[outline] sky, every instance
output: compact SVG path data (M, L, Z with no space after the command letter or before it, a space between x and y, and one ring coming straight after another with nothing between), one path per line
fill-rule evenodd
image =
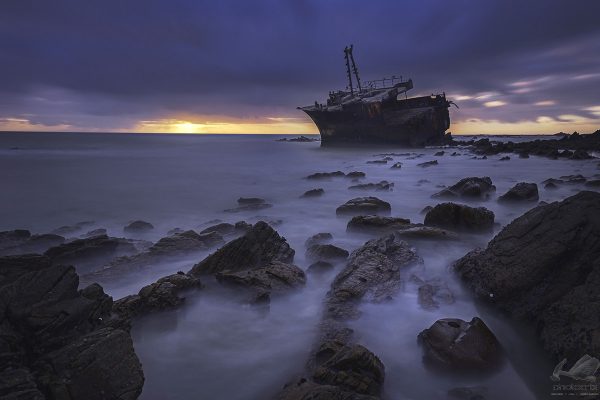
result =
M350 0L211 0L1 0L0 5L0 130L204 133L318 133L316 126L296 107L325 101L329 91L346 87L343 48L353 43L356 62L363 81L393 75L413 78L415 88L408 94L414 96L443 92L461 108L451 108L451 131L456 134L523 134L567 132L592 132L600 128L600 0L374 0L370 2Z

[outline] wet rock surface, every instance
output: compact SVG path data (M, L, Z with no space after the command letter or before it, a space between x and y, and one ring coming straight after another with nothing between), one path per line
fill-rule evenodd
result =
M306 176L305 180L306 179L313 180L328 179L336 177L343 177L347 175L344 172L340 171L336 171L332 172L319 172Z
M285 263L292 263L295 252L289 245L286 240L282 237L270 226L266 222L260 221L255 224L246 234L228 243L196 265L188 272L193 276L205 274L211 274L227 270L234 272L259 267L273 261L279 261Z
M14 230L12 231L8 231L0 232L0 255L13 255L31 253L42 253L51 247L57 246L65 242L65 238L56 234L36 234L32 235L28 230Z
M393 189L394 185L393 183L384 180L376 183L368 183L360 184L349 186L349 188L347 189L354 190L370 190L385 191L389 191Z
M0 302L1 306L0 331L1 364L0 373L2 396L7 399L92 399L136 399L141 392L144 380L140 363L133 349L133 344L128 331L111 326L110 319L112 300L97 283L78 291L78 277L72 266L52 265L49 258L37 255L0 257L0 265L3 271L0 281Z
M325 261L317 261L308 266L307 271L309 273L322 273L330 271L334 269L334 265L330 263Z
M349 200L344 204L340 206L336 209L336 214L339 215L374 214L388 214L391 212L391 208L390 204L376 197L362 197Z
M272 293L276 294L285 292L305 285L306 281L305 273L296 265L273 261L258 268L235 272L224 271L220 272L215 275L216 279L222 284L247 289L257 293L253 297L262 297L265 293L270 297Z
M145 221L139 220L137 220L130 223L124 227L124 232L131 233L145 233L150 231L154 229L154 226L150 223Z
M308 248L316 244L324 244L329 242L334 239L331 233L323 232L322 232L314 235L307 239L305 243L305 247Z
M344 249L331 244L314 244L307 248L306 254L306 258L313 260L334 261L339 261L344 260L348 257L349 253L348 251Z
M397 162L393 164L390 168L391 169L400 169L402 168L402 164L401 162Z
M419 341L422 345L424 350L424 360L427 365L449 371L462 370L468 370L478 372L495 369L501 360L502 354L501 346L495 336L482 320L476 317L469 322L451 318L438 320L429 328L421 332L418 336Z
M461 180L454 185L437 193L432 196L434 198L445 198L449 199L456 198L479 199L487 199L496 189L489 177L469 177Z
M408 226L410 226L410 220L405 218L371 215L362 215L358 216L354 216L347 224L347 231L376 233L383 234L391 232L395 230L404 229Z
M495 216L493 212L483 207L479 207L475 208L460 204L452 203L442 203L437 205L426 214L424 224L428 226L443 228L452 230L477 232L488 231L492 230Z
M430 167L433 166L438 165L438 161L437 160L434 160L430 161L417 164L417 166L424 168Z
M498 198L498 202L526 202L537 201L539 200L539 196L537 184L531 183L520 182L510 189L504 194Z
M315 188L317 189L313 189L306 191L302 196L301 194L301 198L305 198L318 197L322 196L325 192L323 188Z
M596 301L600 294L600 206L600 193L583 191L562 201L536 207L507 225L488 245L486 249L472 251L455 263L455 270L465 283L479 298L490 302L514 318L534 325L538 336L545 349L558 361L564 358L577 359L583 354L600 354L600 304Z
M234 208L225 209L224 212L233 213L250 211L254 211L266 209L272 207L272 204L267 203L265 199L253 197L247 198L241 197L237 199L238 206Z

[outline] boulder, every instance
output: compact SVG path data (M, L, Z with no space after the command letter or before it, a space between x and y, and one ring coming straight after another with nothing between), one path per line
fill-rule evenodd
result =
M307 249L306 254L306 258L314 260L336 261L345 260L350 253L346 250L331 244L313 244Z
M440 279L432 279L424 281L417 278L417 281L421 284L418 288L418 302L421 307L427 310L433 310L439 308L440 304L454 304L454 296L445 282Z
M381 160L372 160L365 162L368 164L387 164L388 160L384 159L379 159Z
M310 273L322 273L330 271L332 271L334 268L333 264L330 263L325 261L317 261L307 267L307 272Z
M434 198L458 198L481 199L487 199L496 189L489 177L469 177L461 180L456 184L437 193L432 196Z
M434 156L444 156L445 152L442 150L443 151L439 151L434 154Z
M571 157L571 159L578 160L584 160L593 158L587 151L580 149L574 151Z
M377 183L368 183L353 185L348 188L348 189L353 190L368 190L387 191L392 190L394 184L390 182L384 180Z
M272 293L282 293L305 285L306 281L305 273L297 266L276 261L272 262L257 268L237 272L223 271L215 274L217 281L227 285L246 288L259 293L268 293L270 298Z
M299 197L304 198L319 197L323 195L325 191L324 190L323 188L315 188L317 189L312 189L307 191L302 195Z
M206 233L199 234L192 230L188 230L180 233L176 233L162 238L148 249L148 253L153 256L163 256L165 255L172 256L189 253L194 251L205 250L215 246L224 244L225 243L222 236L215 231L210 231Z
M305 247L308 248L316 244L322 244L330 242L333 238L332 234L330 233L322 232L314 235L307 239L305 243Z
M113 306L113 311L120 316L128 319L140 315L152 312L166 310L180 306L186 298L179 294L192 289L201 289L203 284L197 279L185 274L179 271L178 273L166 276L153 283L142 288L137 295L130 295L116 301Z
M402 168L402 164L401 162L397 162L393 164L390 168L391 169L400 169Z
M350 172L345 175L347 179L348 178L353 179L357 179L366 177L366 175L364 172L358 171L353 171L351 172Z
M94 224L94 222L92 221L84 221L77 223L74 225L70 225L62 226L50 232L54 234L61 236L73 235L73 234L77 233L83 229L83 228L88 227Z
M154 226L150 223L145 221L139 220L137 220L130 223L126 226L124 227L124 231L128 233L145 233L150 231L154 229Z
M425 168L426 167L428 167L438 165L438 161L437 160L434 160L430 161L417 164L417 166Z
M339 215L368 214L389 214L391 211L391 207L389 203L375 197L360 197L349 200L344 204L340 206L336 209L336 214Z
M87 238L104 235L107 235L107 230L103 228L99 228L97 229L96 229L89 231L83 235L82 236L83 238Z
M442 203L437 205L426 214L424 222L425 226L430 226L453 230L477 232L484 231L489 231L493 229L494 219L495 217L493 212L483 207L476 208L454 203Z
M404 218L384 216L370 215L365 216L361 215L362 216L355 216L347 223L347 231L375 233L383 234L391 232L395 230L404 229L408 226L410 226L410 220Z
M3 399L85 399L98 400L110 398L128 400L137 398L141 392L144 379L140 363L134 351L132 341L128 331L114 327L110 319L112 300L97 283L78 291L79 280L74 268L69 266L53 265L47 257L35 255L0 257L2 276L0 283L0 303L2 307L0 330L1 361L3 366L0 372L0 390Z
M537 184L531 183L520 182L515 185L504 194L498 198L498 202L526 202L537 201L539 200L539 196Z
M335 177L343 177L347 175L342 172L343 171L337 171L333 172L321 172L312 174L307 176L305 179L314 180L329 179Z
M271 208L272 204L267 203L263 201L264 202L254 202L250 201L245 203L244 201L248 199L242 198L238 199L238 203L240 199L243 201L237 207L233 208L225 209L224 212L233 213L253 211L261 210ZM254 198L250 200L255 200Z
M509 161L510 159L510 157L508 156L504 156L500 158L499 161Z
M362 395L351 391L345 390L339 386L318 384L305 378L302 378L297 381L285 385L283 391L276 398L276 400L380 400L379 396Z
M253 197L243 198L245 197L242 197L238 198L237 202L240 206L249 205L253 205L262 204L266 203L265 199Z
M196 265L189 272L192 276L196 276L204 274L212 274L226 270L234 272L260 267L273 261L279 261L285 263L292 263L295 251L290 247L285 238L281 237L275 230L265 222L259 221L241 237L234 240L228 243Z
M404 229L398 230L397 233L401 238L409 240L413 239L422 240L447 240L452 241L461 239L457 233L447 230L435 227L425 226L418 224L412 224Z
M475 317L469 322L452 318L438 320L429 328L419 333L418 338L424 349L424 362L428 365L450 371L471 371L480 372L497 368L502 358L501 346L495 336L480 318Z
M534 325L538 336L545 349L558 361L564 358L577 359L583 354L600 354L600 304L597 300L600 296L600 208L600 193L583 191L562 201L539 206L529 211L509 224L490 241L486 249L472 251L456 262L454 269L476 296L491 303L514 318Z
M594 180L590 180L585 183L585 186L588 187L596 188L600 187L600 179L592 179Z
M32 253L42 253L51 247L60 245L65 242L65 238L59 235L53 234L37 234L31 235L27 230L16 230L14 231L0 232L0 255L12 255Z
M206 228L201 231L200 230L200 234L206 234L211 232L215 232L221 235L226 235L231 234L235 232L236 228L234 224L226 223L218 223L220 224L213 225ZM181 232L176 232L179 233Z

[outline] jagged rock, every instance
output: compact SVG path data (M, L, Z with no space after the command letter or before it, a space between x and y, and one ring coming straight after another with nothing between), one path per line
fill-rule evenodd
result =
M136 247L136 242L128 239L107 237L107 235L100 235L89 238L77 239L48 249L44 254L50 258L54 264L67 263L73 263L79 267L91 264L99 265L116 257L133 254L138 252L138 247Z
M488 198L490 194L496 190L496 189L489 177L485 177L481 178L477 177L471 177L462 179L456 184L437 193L432 196L434 198L456 198L460 197L467 198L475 198L484 199Z
M0 249L12 247L20 245L31 237L31 233L27 230L18 229L16 230L8 231L4 231L0 232Z
M336 210L336 215L369 214L388 214L391 212L391 208L390 204L375 197L361 197L349 200L344 204L338 207Z
M417 166L422 167L428 167L436 165L438 165L438 161L437 160L434 160L430 161L417 164Z
M499 161L506 161L510 160L510 157L508 156L504 156L500 158Z
M55 234L46 234L32 235L26 230L16 230L12 231L0 232L0 255L11 255L33 253L42 253L51 247L59 245L65 242L65 238Z
M407 266L420 260L416 254L406 242L402 241L395 232L377 239L370 240L351 254L346 266L335 278L326 302L326 317L337 319L353 318L358 315L357 307L358 301L364 298L370 301L381 301L393 295L399 289L401 281L400 272L401 267Z
M349 253L348 251L339 247L335 246L331 244L313 244L307 249L306 256L308 259L317 260L328 260L332 261L337 260L344 260L348 257Z
M181 228L172 228L174 229L170 229L167 233L168 236L175 234L184 232L185 230Z
M512 202L535 201L539 200L538 186L534 183L529 183L522 182L518 183L510 189L503 195L498 198L498 202Z
M305 247L308 248L316 244L322 244L330 242L333 238L332 234L330 233L322 232L314 235L307 239L305 243Z
M243 236L228 243L196 265L190 270L190 274L194 276L205 274L210 274L227 270L234 272L259 267L273 261L279 261L285 263L292 263L295 251L290 247L286 240L282 237L265 222L259 221L247 232Z
M402 164L401 162L397 162L393 164L390 168L391 169L400 169L402 168Z
M420 214L424 215L432 209L433 209L433 206L427 206L423 208L420 212Z
M486 249L473 251L457 261L454 268L469 288L480 298L491 302L514 318L534 324L537 328L536 332L546 350L558 361L564 358L577 359L583 354L600 354L600 304L597 300L600 296L600 216L600 193L583 191L560 202L556 202L534 208L512 222L490 241Z
M215 232L221 235L227 235L233 233L236 229L234 225L229 223L218 223L220 224L213 225L204 229L199 233L202 234L206 234L211 232Z
M369 232L373 232L382 234L391 232L395 230L404 229L408 226L410 226L410 220L405 218L369 215L365 216L355 216L347 223L347 231Z
M100 229L96 229L89 231L83 235L81 236L84 238L89 238L97 236L107 235L107 230L103 228L98 228Z
M237 286L252 290L261 293L268 293L270 298L271 293L281 293L305 285L306 281L305 273L297 266L276 261L272 262L257 268L237 272L223 271L215 274L216 280L223 284Z
M186 298L179 295L183 292L192 289L198 289L202 288L202 284L198 279L185 274L182 271L177 273L161 278L156 282L142 288L137 295L130 295L116 301L113 306L113 311L122 317L128 318L152 312L164 310L180 306Z
M577 175L571 175L561 176L560 179L563 183L574 184L581 184L586 182L587 178L579 174L575 174Z
M306 179L313 180L325 179L329 179L335 177L342 177L347 176L341 171L337 171L333 172L321 172L312 174L307 176Z
M367 176L366 175L364 172L358 171L353 171L346 174L346 178L355 179L363 178Z
M395 184L384 180L377 183L368 183L353 185L348 188L348 189L353 190L371 190L384 191L388 191L392 189L394 185Z
M154 229L154 226L152 224L145 221L139 220L137 220L130 223L126 226L124 227L124 231L130 233L144 233L149 232L149 231Z
M600 179L596 179L594 180L590 180L585 183L585 186L590 187L600 187Z
M479 207L475 208L464 205L453 203L442 203L437 205L425 215L424 225L454 230L471 231L488 231L493 229L494 219L495 217L493 212L483 207Z
M445 369L450 371L457 370L482 371L495 369L502 357L501 347L495 336L480 318L475 317L469 322L458 319L442 319L437 321L429 328L421 332L418 336L419 342L424 346L424 361L431 366Z
M78 277L72 266L53 266L47 257L35 255L0 257L2 276L0 283L0 302L2 309L0 328L0 345L3 349L0 358L3 366L0 372L0 390L3 399L59 399L88 400L114 399L133 400L140 395L144 380L140 362L135 354L132 341L128 332L112 326L109 322L112 299L104 293L101 287L95 284L78 291Z
M192 230L188 230L180 233L178 233L162 238L148 249L148 253L153 256L161 256L165 255L172 256L188 253L194 251L204 250L225 243L222 236L217 231L210 231L206 233L199 234Z
M317 261L312 264L307 268L307 272L312 273L321 273L330 271L334 269L334 265L328 262L324 261L319 260L321 261Z
M570 158L572 159L579 160L584 160L593 158L588 152L584 150L578 149L579 150L575 150Z
M305 192L301 197L302 198L319 197L323 195L325 191L321 188L315 188L317 189L312 189Z

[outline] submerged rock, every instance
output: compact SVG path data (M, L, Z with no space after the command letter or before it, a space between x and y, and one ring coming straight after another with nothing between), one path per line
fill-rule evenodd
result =
M107 230L103 228L99 228L89 231L81 236L84 238L88 238L98 236L107 235Z
M460 204L452 203L442 203L437 205L426 214L424 222L425 226L430 226L454 230L471 231L475 232L480 231L489 231L493 229L494 219L495 217L493 212L483 207L479 207L475 208Z
M262 204L266 203L265 199L253 197L246 198L242 197L238 198L237 202L240 206L247 205L253 205Z
M216 280L223 284L246 288L259 293L266 293L270 296L273 293L280 293L306 285L306 274L298 267L294 265L275 261L269 263L258 268L235 272L225 271L215 274Z
M454 268L465 283L479 298L489 301L516 319L535 324L536 332L544 347L557 361L565 358L577 360L583 354L600 354L600 304L597 300L600 296L600 240L600 193L583 191L560 202L556 202L534 208L512 222L490 241L486 249L473 251L457 261Z
M489 177L469 177L461 180L456 184L437 193L432 196L434 198L456 198L487 199L496 189Z
M62 236L72 235L80 231L86 227L88 227L94 224L94 222L92 221L81 221L83 222L79 222L74 225L70 225L62 226L50 232L54 234Z
M502 357L501 347L495 336L480 318L475 317L469 322L458 319L442 319L435 322L430 328L426 329L419 334L418 338L424 349L424 361L431 366L441 368L449 371L462 370L479 372L493 369L497 367Z
M307 249L306 256L308 259L317 260L326 260L331 261L338 260L345 260L350 253L346 250L331 244L313 244Z
M144 380L140 363L134 351L131 337L127 331L112 326L110 319L112 300L97 283L78 291L78 277L72 266L52 266L48 257L27 255L0 258L3 274L0 283L0 296L3 306L0 333L3 349L1 357L3 365L0 375L2 397L8 399L71 399L75 400L136 399L141 392Z
M439 151L434 154L434 156L444 156L445 152L442 150L443 151Z
M437 160L434 160L430 161L417 164L417 166L422 167L428 167L436 165L438 165L438 161Z
M346 178L357 179L363 178L367 176L366 175L364 172L358 171L353 171L346 174Z
M305 247L308 248L316 244L321 244L329 242L334 239L331 233L322 232L314 235L307 239L305 243Z
M307 272L312 273L322 273L330 271L334 269L334 265L330 263L325 261L317 261L307 267Z
M369 214L389 214L391 211L391 207L389 203L375 197L361 197L349 200L344 204L338 207L336 210L336 215Z
M342 172L343 171L337 171L333 172L320 172L309 175L304 179L307 179L312 180L329 179L335 177L343 177L347 175Z
M384 180L377 183L367 183L354 185L349 187L348 189L353 190L368 190L387 191L392 190L393 186L394 188L394 183L389 182Z
M11 255L33 253L42 253L51 247L60 245L65 242L65 238L59 235L53 234L38 234L31 235L28 230L16 230L10 231L0 232L0 255Z
M448 240L452 241L461 239L457 233L447 230L435 227L425 226L418 224L413 224L413 225L397 231L397 233L400 237L404 239L433 240Z
M299 197L303 198L318 197L322 196L325 192L323 188L315 188L317 189L312 189L307 191L301 196Z
M128 233L145 233L149 231L154 229L154 226L150 223L145 221L139 220L137 220L130 223L126 226L124 227L124 231Z
M408 226L410 226L410 220L404 218L383 216L371 215L365 216L355 216L347 223L347 231L362 232L373 232L381 234L388 233L400 229L404 229Z
M498 198L498 202L512 202L535 201L539 200L538 186L534 183L530 183L520 182L510 189L504 194Z
M380 159L382 160L372 160L365 162L368 164L387 164L388 160L384 159Z
M279 261L285 263L292 263L295 251L290 247L285 238L281 237L273 228L263 221L259 221L247 232L243 236L228 243L196 265L191 269L189 273L194 276L205 274L211 274L227 270L234 272L259 267L273 261Z
M401 162L397 162L393 164L390 168L391 169L400 169L402 168L402 164Z

